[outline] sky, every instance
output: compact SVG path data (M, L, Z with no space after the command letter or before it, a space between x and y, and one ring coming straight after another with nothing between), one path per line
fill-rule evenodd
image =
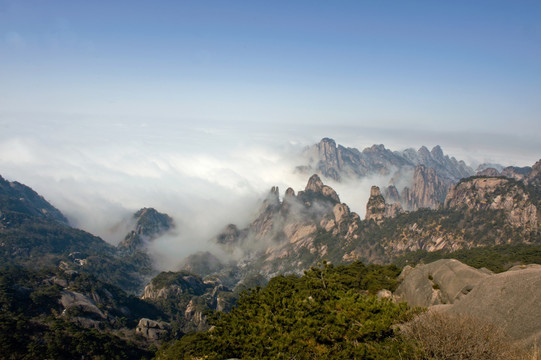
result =
M299 151L327 136L341 144L361 149L380 143L393 150L440 145L446 153L474 165L484 162L523 166L532 165L541 155L541 2L524 0L412 1L164 1L0 0L0 176L30 185L66 213L73 223L117 243L119 236L106 233L116 220L143 206L153 206L177 214L186 238L201 228L208 229L199 238L207 237L224 222L243 222L250 213L250 201L263 195L273 184L300 190L307 181L291 173ZM360 201L353 208L363 208Z

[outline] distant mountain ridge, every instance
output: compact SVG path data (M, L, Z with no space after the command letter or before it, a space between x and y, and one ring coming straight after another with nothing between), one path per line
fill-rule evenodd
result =
M307 163L297 167L297 171L303 173L316 173L326 178L341 181L347 178L353 179L376 175L390 176L389 188L384 188L383 195L388 202L400 202L403 208L410 210L414 210L425 207L436 208L445 200L445 196L450 186L462 178L470 176L475 174L474 170L464 162L444 154L440 146L436 146L430 151L423 145L419 150L409 149L402 151L393 151L386 149L384 145L374 145L361 151L355 148L347 148L341 145L337 146L335 140L328 138L323 138L320 142L305 150L303 155Z

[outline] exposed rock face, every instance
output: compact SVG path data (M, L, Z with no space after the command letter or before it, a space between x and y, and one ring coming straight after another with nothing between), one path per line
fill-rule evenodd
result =
M489 276L480 281L467 296L465 296L448 310L452 313L459 314L465 314L486 319L497 324L511 337L528 345L538 344L541 340L541 307L541 265L532 265L521 269L513 269L506 272Z
M531 200L529 195L521 184L511 179L496 177L482 177L478 178L470 178L462 181L452 188L449 192L445 201L446 208L466 208L472 210L502 210L506 213L508 222L514 226L535 230L539 227L539 218L537 206Z
M404 301L413 306L419 306L426 307L441 304L452 304L469 293L481 280L489 276L489 272L476 269L453 259L443 259L426 265L420 264L413 268L406 266L399 277L400 284L394 293L398 301Z
M139 322L136 328L136 333L144 337L149 340L154 341L160 340L168 337L170 332L171 328L170 324L165 322L152 320L146 318L142 318Z
M385 200L381 194L380 189L376 186L372 186L371 190L370 197L367 204L366 211L365 220L372 220L379 224L386 218L394 217L395 216L402 211L402 209L399 203L391 204L386 204Z
M477 172L476 176L486 176L495 177L500 176L500 172L494 168L490 168L490 167Z
M473 175L474 171L463 162L443 154L441 147L436 146L430 151L424 146L418 150L408 149L401 152L388 150L382 145L374 145L361 151L353 148L346 148L340 145L337 146L334 140L325 137L321 142L306 150L305 155L309 164L298 167L299 171L306 172L314 169L321 175L339 181L344 177L355 178L360 178L371 175L393 175L394 180L391 185L404 182L413 184L405 188L384 190L384 197L391 203L400 202L403 207L409 210L415 210L422 207L437 208L444 200L449 186L455 183L461 178ZM414 174L413 178L408 177Z
M200 295L204 294L208 287L199 276L184 271L176 273L172 272L162 273L162 278L155 277L145 288L142 299L156 300L162 298L168 298L177 297L185 293ZM161 281L163 277L165 280Z
M533 168L529 167L518 167L510 166L505 168L501 171L501 175L510 178L517 180L523 180L529 175Z
M433 209L438 207L438 205L443 203L447 192L448 186L437 174L434 168L428 168L423 165L418 165L415 169L413 179L413 184L411 189L407 187L403 190L401 198L402 202L408 210L416 210L422 208L429 208Z
M66 309L73 308L77 308L85 313L86 317L89 317L99 319L106 319L105 315L96 305L94 301L81 293L64 290L61 293L61 297L60 302L62 306Z
M220 281L208 280L203 281L199 276L190 273L186 271L178 272L162 272L151 281L146 287L142 298L152 303L165 310L171 316L181 316L184 320L181 324L181 329L183 332L207 330L208 326L204 312L208 310L229 311L234 303L235 299L231 291L223 285Z
M538 344L541 339L541 306L541 265L517 266L503 273L494 274L487 270L479 270L468 266L456 260L440 260L426 265L418 265L414 268L406 266L399 278L401 283L394 294L395 301L407 301L410 306L418 306L429 307L446 304L444 307L436 306L431 309L458 315L467 315L489 321L500 327L509 336L527 346Z
M527 178L525 182L529 185L537 187L541 187L541 160L538 160L532 167L532 169Z
M336 202L341 202L336 192L330 186L324 185L318 175L314 174L310 178L306 186L304 191L305 193L312 192L317 194L321 194L323 196L331 199Z
M173 219L166 214L160 213L152 208L144 208L134 213L134 218L136 222L135 230L131 231L118 246L122 249L126 250L130 253L143 250L145 247L145 242L154 240L174 228Z

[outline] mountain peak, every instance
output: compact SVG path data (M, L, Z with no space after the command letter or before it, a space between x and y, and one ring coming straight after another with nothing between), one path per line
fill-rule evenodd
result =
M174 228L174 224L173 220L169 215L159 212L153 208L142 208L136 212L133 216L136 221L135 229L128 233L122 242L117 246L128 249L131 252L143 249L145 241L151 241L159 237Z
M305 188L305 193L311 192L322 195L327 198L332 199L333 203L334 202L340 203L340 200L335 190L330 187L331 186L324 185L320 178L317 174L313 174L310 178Z
M317 174L315 174L311 176L305 188L305 191L309 191L310 190L316 192L320 192L322 188L324 185L320 178Z

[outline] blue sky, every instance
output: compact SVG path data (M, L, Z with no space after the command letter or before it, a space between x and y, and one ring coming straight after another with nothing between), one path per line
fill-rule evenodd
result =
M102 228L113 215L146 206L156 206L174 213L176 204L196 203L190 195L199 194L201 214L217 203L224 205L218 219L234 222L226 205L241 202L275 184L300 188L306 181L288 175L290 155L324 137L333 137L338 143L361 149L379 142L394 150L440 144L445 152L472 163L490 161L523 166L532 165L541 155L541 2L516 0L420 1L204 1L0 0L0 175L32 186L65 211L70 212L74 222L87 229ZM199 210L185 206L180 215ZM351 208L364 208L361 201ZM98 224L89 223L89 213Z
M338 125L379 123L383 127L413 127L463 131L489 129L497 132L541 130L541 2L535 1L291 1L3 1L0 9L1 59L1 109L10 114L58 114L173 118L179 121L313 123L333 122Z

